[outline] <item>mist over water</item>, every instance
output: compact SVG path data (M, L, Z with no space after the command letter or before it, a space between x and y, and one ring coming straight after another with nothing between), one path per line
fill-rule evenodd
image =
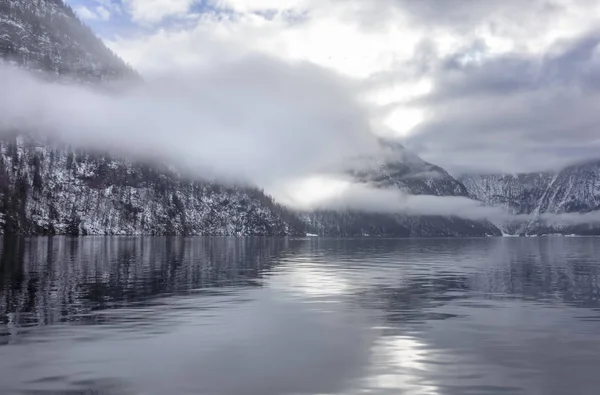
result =
M600 382L596 374L600 352L596 339L600 324L600 241L595 238L484 239L392 239L134 238L54 238L4 239L0 269L0 388L7 394L95 393L104 394L357 394L462 394L466 393L595 394Z

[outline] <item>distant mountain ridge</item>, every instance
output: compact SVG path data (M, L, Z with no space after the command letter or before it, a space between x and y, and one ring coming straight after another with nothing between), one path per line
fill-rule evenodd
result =
M374 158L370 161L364 162L362 167L349 172L356 181L370 184L374 186L386 188L394 187L406 193L417 195L456 196L468 196L468 192L462 183L450 175L447 171L440 167L427 162L405 148L401 144L383 140L381 144L384 150L382 157Z
M517 234L545 234L550 233L573 234L600 234L600 224L591 219L587 222L583 221L579 224L562 223L544 224L543 218L548 216L566 214L582 214L594 212L600 210L600 160L596 160L569 166L554 174L550 173L528 173L516 175L467 175L459 178L467 189L470 197L489 206L505 208L509 214L530 215L529 219L518 227Z
M480 201L489 206L502 207L512 214L532 214L538 206L541 199L552 182L555 175L549 173L527 173L523 174L502 174L480 175L472 175L459 177L459 179L465 187L469 197Z
M409 237L452 237L463 236L476 237L501 235L500 229L489 221L479 221L452 216L392 214L378 214L355 211L319 211L305 214L305 219L314 233L336 236L359 236L363 235ZM405 194L416 195L427 195L443 197L468 197L468 192L464 185L443 169L425 161L398 143L387 141L381 141L384 151L380 158L365 158L356 166L348 171L355 181L377 188L396 188Z

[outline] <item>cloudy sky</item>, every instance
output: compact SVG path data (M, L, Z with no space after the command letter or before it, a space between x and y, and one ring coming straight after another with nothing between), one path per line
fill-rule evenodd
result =
M600 3L592 0L286 0L68 0L82 18L122 57L147 77L175 71L206 69L259 53L288 62L307 61L351 82L353 88L347 95L357 95L368 104L368 123L373 133L401 138L405 145L426 159L444 167L455 174L467 171L526 171L560 167L567 163L596 156L600 145L598 87L600 83L599 52Z

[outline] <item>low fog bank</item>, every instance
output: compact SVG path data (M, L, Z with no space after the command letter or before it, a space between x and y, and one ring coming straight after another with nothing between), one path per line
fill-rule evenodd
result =
M415 216L451 216L478 221L488 221L503 229L535 222L546 226L559 227L600 223L600 211L585 213L545 213L540 215L530 214L513 214L500 207L494 207L486 206L481 202L464 197L454 196L414 195L405 193L395 188L379 188L366 184L353 183L348 179L335 179L313 179L306 188L298 187L282 194L284 203L288 205L304 211L321 210L360 211L381 214L397 214ZM294 189L304 189L310 191L318 190L320 194L310 192L306 195L293 194Z
M600 224L600 211L591 211L593 212L579 213L572 213L550 214L543 214L539 217L544 223L550 226L572 226L577 225L596 224Z
M240 180L264 187L278 180L302 177L327 169L335 168L351 158L377 154L379 147L376 137L370 131L368 111L351 83L318 67L305 63L287 63L270 58L254 56L213 69L158 77L145 83L123 89L117 95L76 85L45 82L23 71L0 64L0 131L18 131L36 132L82 147L104 150L171 163L199 177Z
M449 196L411 195L394 188L378 188L365 184L357 184L347 180L331 180L327 182L332 188L326 196L317 197L311 201L305 202L302 196L297 202L291 198L285 203L306 210L351 210L378 213L398 213L410 215L453 215L473 219L486 219L504 215L502 209L482 206L481 203L464 197Z

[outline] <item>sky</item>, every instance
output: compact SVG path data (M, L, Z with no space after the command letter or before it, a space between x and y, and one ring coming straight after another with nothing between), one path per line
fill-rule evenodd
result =
M148 78L177 72L212 69L237 62L247 56L264 55L285 63L307 62L330 73L331 78L346 78L347 94L364 103L367 109L364 121L375 135L395 137L426 160L442 166L454 174L469 172L518 172L554 169L582 160L596 157L600 143L598 103L600 19L600 3L592 0L486 0L480 1L406 0L68 0L78 13L107 43L114 51Z

